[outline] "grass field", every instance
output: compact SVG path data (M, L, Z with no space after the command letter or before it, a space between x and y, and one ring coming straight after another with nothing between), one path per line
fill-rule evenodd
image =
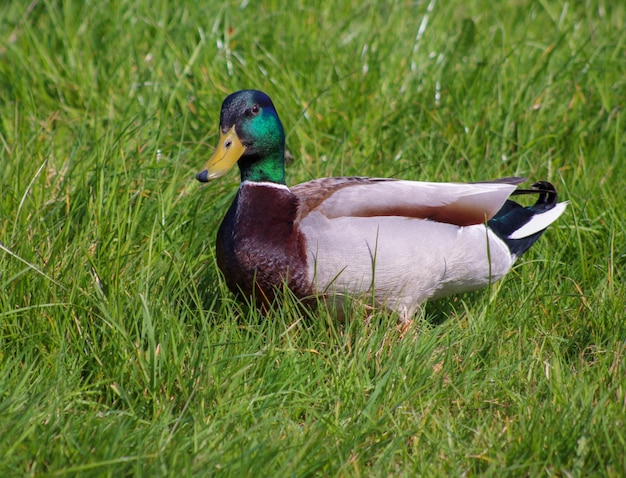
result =
M626 4L607 0L563 1L286 1L145 1L22 0L2 3L0 18L0 476L503 476L624 476L626 472L626 111ZM218 272L214 255L215 232L238 187L237 171L205 187L193 180L216 144L220 105L226 94L242 88L262 89L272 97L287 131L289 185L326 175L367 175L441 181L474 181L512 175L551 180L571 206L502 282L488 290L428 304L407 335L400 338L393 315L374 311L355 301L345 324L324 308L304 312L289 295L265 316L233 300Z

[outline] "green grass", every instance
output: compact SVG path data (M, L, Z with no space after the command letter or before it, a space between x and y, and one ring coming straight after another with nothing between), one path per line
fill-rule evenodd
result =
M3 4L0 28L0 476L416 476L623 476L626 471L626 213L626 6L609 0L559 1L312 2L277 0L254 2L20 0ZM216 144L220 103L226 94L241 88L264 89L274 100L286 128L288 147L294 158L287 170L289 184L328 175L370 175L429 180L470 181L513 175L553 181L570 207L505 279L490 290L429 304L406 336L400 338L393 316L368 309L356 302L346 323L338 322L328 309L303 311L289 295L264 316L234 301L219 275L214 256L215 232L237 188L237 172L202 188L193 178Z

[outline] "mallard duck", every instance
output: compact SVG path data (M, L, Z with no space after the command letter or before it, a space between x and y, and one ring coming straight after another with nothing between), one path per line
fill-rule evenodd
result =
M567 203L557 203L557 192L550 182L537 182L530 189L515 190L524 178L512 177L477 183L422 182L392 179L357 177L335 177L312 180L289 188L285 181L285 137L283 127L271 99L261 91L246 90L233 93L224 100L221 111L218 146L204 168L195 178L205 183L223 175L238 163L242 183L217 233L216 255L218 264L231 291L262 303L271 302L284 284L300 299L346 295L374 297L376 304L397 312L400 322L407 322L425 301L483 288L503 277L514 263L565 210ZM539 196L534 206L524 207L507 198L520 193L534 193Z

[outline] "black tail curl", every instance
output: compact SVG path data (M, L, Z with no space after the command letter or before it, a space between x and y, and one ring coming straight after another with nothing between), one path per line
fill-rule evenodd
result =
M517 189L511 195L540 194L535 204L531 207L537 211L546 211L552 209L557 204L558 196L556 189L550 182L544 181L540 181L533 184L530 189Z

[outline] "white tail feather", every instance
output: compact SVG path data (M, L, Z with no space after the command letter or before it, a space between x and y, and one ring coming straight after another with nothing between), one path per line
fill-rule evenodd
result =
M512 233L509 237L509 239L521 239L532 235L545 229L562 215L566 208L568 202L562 202L557 204L554 208L536 215L527 223Z

